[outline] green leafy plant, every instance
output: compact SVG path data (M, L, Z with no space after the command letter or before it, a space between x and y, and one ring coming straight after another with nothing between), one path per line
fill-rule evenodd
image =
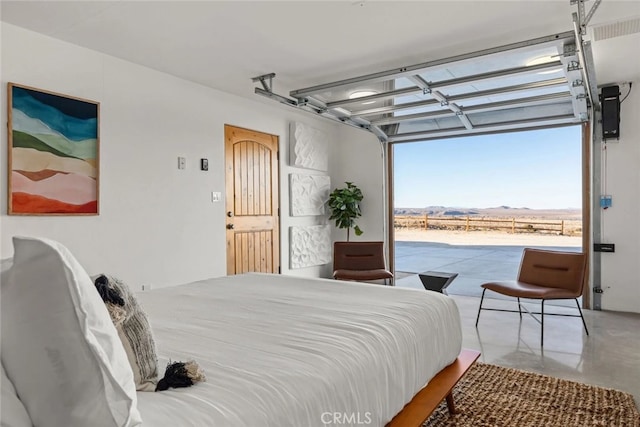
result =
M350 233L350 229L354 227L354 231L357 236L363 235L363 231L355 224L355 219L361 216L360 202L364 199L362 192L357 186L350 182L344 182L348 185L343 188L335 188L329 197L328 203L331 213L330 220L335 220L336 227L343 229L347 228L347 241L349 241Z

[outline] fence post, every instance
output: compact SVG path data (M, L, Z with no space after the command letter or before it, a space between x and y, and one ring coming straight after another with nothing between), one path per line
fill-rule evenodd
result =
M512 234L515 234L515 218L512 218Z
M469 230L469 216L467 216L466 219L466 230L464 231L468 232Z
M564 220L562 220L561 223L561 233L559 234L564 235Z

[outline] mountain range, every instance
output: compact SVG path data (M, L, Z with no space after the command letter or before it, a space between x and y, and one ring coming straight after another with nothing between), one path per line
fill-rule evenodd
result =
M434 206L429 206L421 208L394 208L394 215L420 215L443 216L465 216L490 217L546 218L551 219L580 219L582 216L582 210L577 208L555 209L535 209L524 207L517 207L501 206L486 208L472 208L456 207Z

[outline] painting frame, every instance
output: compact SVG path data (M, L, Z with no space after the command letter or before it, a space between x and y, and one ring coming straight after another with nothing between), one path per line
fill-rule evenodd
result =
M10 82L7 84L8 140L8 162L7 215L46 216L99 216L100 198L100 102Z

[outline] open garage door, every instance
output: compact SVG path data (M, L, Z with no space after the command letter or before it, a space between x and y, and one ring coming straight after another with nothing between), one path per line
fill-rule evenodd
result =
M527 41L443 59L291 91L289 99L270 91L273 74L257 77L264 87L255 89L257 93L375 133L382 142L396 143L419 141L466 135L530 129L579 123L589 120L590 87L587 82L587 62L584 58L585 48L577 40L574 32L565 32Z
M465 136L531 130L580 124L586 129L584 151L584 212L589 210L589 160L590 124L597 126L599 103L590 42L583 40L587 25L599 2L586 15L583 2L578 2L579 12L573 14L574 30L516 43L365 75L291 91L287 97L274 93L272 87L273 73L255 77L256 93L284 104L371 132L383 143L388 172L393 170L393 145L398 144ZM384 190L387 194L386 216L390 243L393 243L393 216L392 195L388 190L393 188L391 171ZM388 247L390 265L393 269L393 244ZM593 268L598 271L599 261L595 258ZM594 277L594 286L598 286L599 277ZM600 140L594 130L594 141ZM595 307L600 305L596 294ZM585 228L584 233L592 233Z

